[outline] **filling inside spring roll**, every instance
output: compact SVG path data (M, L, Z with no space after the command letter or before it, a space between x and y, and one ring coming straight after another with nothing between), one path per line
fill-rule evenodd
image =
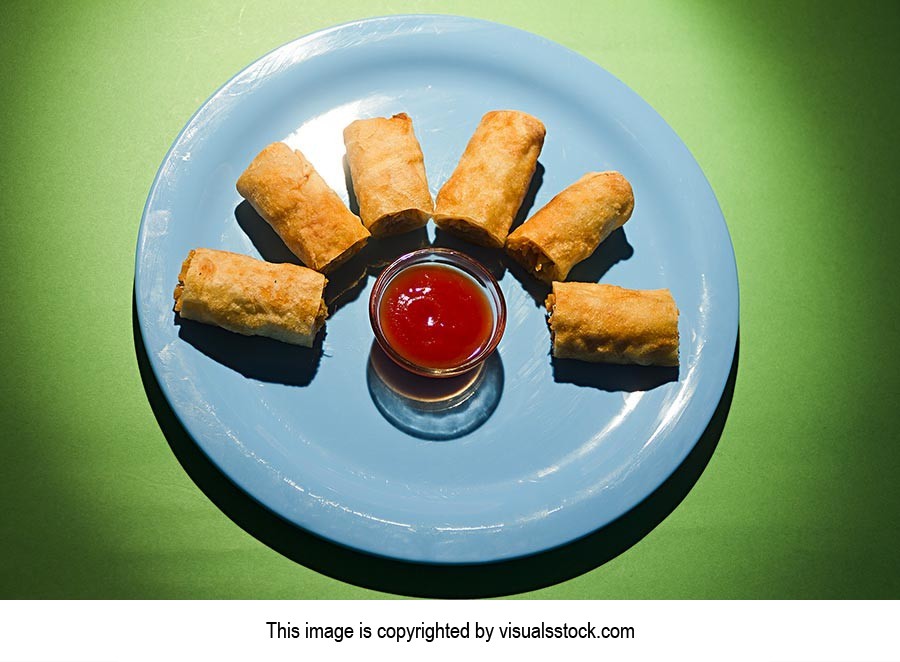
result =
M439 192L436 200L434 219L438 227L477 244L498 248L503 246L512 223L523 201L535 170L546 132L543 124L536 117L517 111L493 111L485 114L469 142L455 170Z
M350 172L362 222L373 236L385 236L409 231L425 226L433 211L433 203L426 176L423 153L413 130L412 120L403 112L390 118L376 118L353 121L343 132Z
M528 271L545 282L551 282L555 280L564 280L564 276L560 277L556 263L544 252L538 244L528 238L520 238L514 244L507 240L507 252Z
M669 290L632 290L615 286L595 283L554 282L545 302L548 312L553 356L557 358L623 364L677 366L679 362L678 309Z
M624 225L631 216L634 205L633 191L629 182L619 172L601 172L587 174L561 192L523 224L510 234L506 243L507 252L537 278L548 282L565 280L570 270L579 262L589 257L614 230Z
M183 318L218 326L236 333L264 336L292 344L311 347L315 337L325 320L327 309L323 296L326 278L316 271L295 264L273 264L231 252L199 248L190 251L183 263L174 292L174 310Z
M237 190L271 226L290 250L310 268L326 273L336 268L363 248L370 234L362 225L359 218L350 211L335 192L331 189L301 152L292 150L285 143L272 143L261 151L237 181Z

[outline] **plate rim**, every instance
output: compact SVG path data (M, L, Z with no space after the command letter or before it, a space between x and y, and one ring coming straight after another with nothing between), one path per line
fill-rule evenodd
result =
M401 561L441 566L460 566L504 562L545 553L584 538L619 520L645 501L678 470L703 436L722 399L734 364L740 325L740 282L733 240L720 204L710 182L693 153L679 135L654 107L613 73L586 56L558 42L528 30L495 21L453 14L427 13L411 13L373 16L339 23L300 36L271 49L241 68L220 85L199 105L176 135L159 165L143 205L136 243L133 291L138 325L144 350L150 324L142 312L141 295L145 280L141 258L147 238L148 213L155 198L168 164L188 132L214 101L242 75L283 50L295 50L340 31L367 25L388 25L394 23L452 21L464 26L479 26L512 32L574 57L613 79L624 93L631 96L650 111L656 120L663 125L679 147L683 149L695 166L712 202L726 240L722 248L727 248L728 254L721 257L732 273L733 316L727 317L729 333L725 343L731 359L709 388L717 397L706 399L697 406L697 418L704 422L689 434L691 439L668 472L641 497L617 516L583 532L535 550L474 560L448 560L403 556L354 545L331 537L291 520L252 494L221 465L197 439L196 432L173 401L151 352L146 352L151 372L176 419L192 441L216 469L247 496L291 525L330 543L369 555Z

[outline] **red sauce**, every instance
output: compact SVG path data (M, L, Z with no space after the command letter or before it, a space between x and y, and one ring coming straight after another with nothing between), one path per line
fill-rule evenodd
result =
M441 369L459 366L474 355L489 342L493 328L493 314L488 298L475 282L456 269L440 265L424 264L410 267L397 274L387 286L380 304L379 319L385 339L399 355L411 362L427 368Z

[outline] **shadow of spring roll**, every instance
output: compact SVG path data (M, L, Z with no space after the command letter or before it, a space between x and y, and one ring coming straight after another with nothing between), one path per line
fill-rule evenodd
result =
M594 172L585 175L558 194L528 220L509 235L506 241L506 251L534 276L546 282L565 280L570 270L579 262L589 257L610 234L629 220L635 205L631 184L619 172Z
M473 243L495 248L502 248L516 214L522 203L535 170L546 132L543 124L536 118L523 112L504 110L485 113L469 142L455 170L439 192L436 199L434 218L436 225Z
M263 336L297 345L312 347L314 338L325 321L327 309L322 295L327 279L322 274L302 266L287 263L274 264L231 252L202 248L190 251L182 266L174 292L174 310L183 318L218 326L238 334Z
M634 290L598 283L554 282L545 303L548 312L552 343L552 354L555 358L622 364L677 366L679 362L678 310L669 289Z
M373 236L379 237L406 232L425 226L433 211L433 203L426 176L423 153L414 133L412 121L404 112L389 118L374 118L354 121L343 130L349 168L362 222Z
M237 181L237 190L269 224L291 251L308 267L323 273L333 270L363 248L370 234L362 225L359 218L350 211L299 150L294 152L286 144L278 142L268 146L261 151Z

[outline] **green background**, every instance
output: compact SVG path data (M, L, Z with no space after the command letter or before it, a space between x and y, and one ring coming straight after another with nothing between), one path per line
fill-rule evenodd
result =
M552 598L899 598L900 450L894 425L898 399L898 147L898 4L794 3L498 1L394 2L316 0L250 4L217 2L5 4L0 32L3 136L0 253L3 265L2 392L3 453L0 465L0 597L54 598L369 598L389 595L327 576L294 562L249 535L211 501L183 469L160 429L142 385L131 332L134 250L143 203L165 151L196 108L222 83L258 56L303 34L355 18L405 12L457 13L494 20L537 33L582 53L627 83L664 116L693 152L716 192L733 238L741 284L740 362L729 415L714 455L692 490L670 516L627 551L595 569L521 596ZM368 585L364 573L397 573L398 569L351 558L329 572ZM410 568L428 584L427 569Z

